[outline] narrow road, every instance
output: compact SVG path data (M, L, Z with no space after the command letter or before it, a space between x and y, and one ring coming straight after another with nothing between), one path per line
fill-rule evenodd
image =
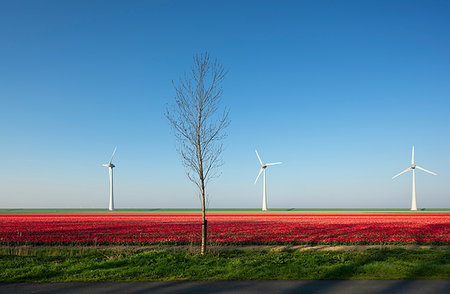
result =
M100 282L88 283L84 282L74 283L0 283L0 294L27 293L43 293L56 294L63 293L92 294L114 293L127 294L160 293L182 294L191 293L200 294L204 293L237 294L257 294L266 293L283 294L304 293L313 294L317 293L326 294L349 294L396 293L408 294L441 293L450 294L450 280L392 280L316 281L301 280L303 281L191 281L153 282Z

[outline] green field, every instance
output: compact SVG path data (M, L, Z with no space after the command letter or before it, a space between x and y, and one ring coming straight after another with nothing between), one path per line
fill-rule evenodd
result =
M287 208L277 208L264 212L259 209L252 208L232 209L213 208L207 210L207 213L212 214L298 214L380 214L450 214L450 208L429 208L416 211L412 211L406 208L402 209L395 208L395 209L317 209L313 208L309 209ZM18 208L14 209L0 209L0 214L200 214L202 209L169 209L165 208L145 209L117 209L113 211L105 209L94 208L90 209L33 209L25 209Z
M332 251L285 251L281 252L267 251L242 251L238 250L212 251L205 256L200 256L196 250L179 251L155 250L138 252L125 249L121 250L62 248L31 249L13 248L2 248L0 252L0 282L58 282L81 281L143 281L166 280L262 280L337 279L450 279L450 250L416 249L412 250L400 249L374 249L356 252Z

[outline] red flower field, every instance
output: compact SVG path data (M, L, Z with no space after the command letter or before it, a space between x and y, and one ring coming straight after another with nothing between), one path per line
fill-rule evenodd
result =
M208 215L208 233L210 242L220 244L446 244L450 244L450 215L334 215ZM0 243L9 245L28 244L70 245L117 244L149 245L154 244L187 244L200 242L201 227L200 216L196 215L0 215Z

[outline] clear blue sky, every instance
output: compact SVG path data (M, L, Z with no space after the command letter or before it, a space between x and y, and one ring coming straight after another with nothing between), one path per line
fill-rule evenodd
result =
M262 183L252 184L260 168L254 150L258 149L265 162L283 161L282 165L268 168L268 208L283 207L312 208L319 207L411 207L411 173L391 181L391 176L409 167L412 144L416 147L416 163L437 173L438 177L417 171L417 207L450 207L450 3L445 1L32 1L0 1L0 208L29 207L108 207L108 171L102 164L108 161L114 147L118 146L115 163L116 208L200 207L194 185L187 180L176 147L176 142L163 114L167 103L173 101L174 91L170 81L176 80L191 66L193 54L207 50L229 70L224 86L223 102L231 109L231 121L225 146L222 176L209 184L210 207L261 207Z

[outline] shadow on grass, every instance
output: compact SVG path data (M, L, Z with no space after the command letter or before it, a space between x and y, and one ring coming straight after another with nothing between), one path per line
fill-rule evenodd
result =
M339 265L330 268L317 277L319 279L328 280L337 279L341 280L360 279L426 279L441 278L446 276L450 279L450 274L448 265L450 264L450 251L442 251L437 254L433 251L424 250L420 250L412 252L405 249L382 249L378 250L370 250L364 255L355 257L352 261Z
M450 251L448 250L443 252L443 255L439 256L431 256L427 257L426 263L419 264L412 267L408 274L407 278L412 279L429 278L434 273L439 273L443 271L447 271L447 278L450 279L450 271L447 266L447 270L444 266L450 264Z
M199 280L222 279L247 280L268 279L309 279L332 280L373 279L393 279L444 278L450 276L450 251L390 249L373 249L362 252L306 252L302 253L294 251L272 252L245 252L237 250L216 252L203 257L187 252L149 251L142 253L118 254L114 252L98 252L78 257L74 256L67 260L63 256L55 257L13 257L9 263L12 270L18 263L30 268L13 277L15 270L11 271L9 281L18 282L41 281L93 281L170 280L178 279Z
M371 250L369 255L362 256L357 258L353 260L343 264L335 266L318 276L318 279L323 280L345 280L357 278L357 275L361 274L361 268L367 265L377 262L383 262L388 258L392 251L386 250Z

